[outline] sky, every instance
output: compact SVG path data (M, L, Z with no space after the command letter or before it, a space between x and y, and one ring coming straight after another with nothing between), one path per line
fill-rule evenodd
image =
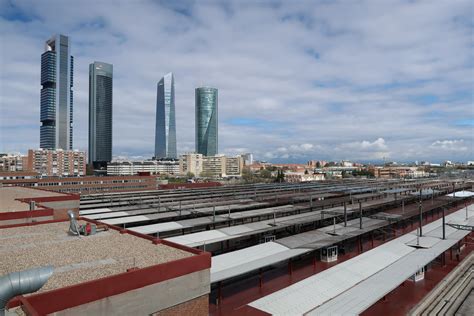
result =
M468 0L444 0L410 1L406 0L338 1L138 1L87 0L75 1L0 0L0 152L22 152L39 147L40 63L45 41L58 32L70 36L74 59L74 148L88 150L88 65L96 60L110 63L114 66L113 100L113 156L135 159L152 158L154 147L156 95L156 83L168 72L174 72L178 153L194 152L194 89L199 86L211 86L219 89L219 152L230 155L251 152L256 159L279 162L303 162L309 159L371 161L459 161L474 160L474 3Z

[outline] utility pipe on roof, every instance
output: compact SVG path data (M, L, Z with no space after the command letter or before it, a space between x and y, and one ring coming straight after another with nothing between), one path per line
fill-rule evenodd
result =
M38 291L48 280L53 273L53 266L43 267L20 271L11 273L0 277L0 316L5 316L5 308L9 300L16 296Z

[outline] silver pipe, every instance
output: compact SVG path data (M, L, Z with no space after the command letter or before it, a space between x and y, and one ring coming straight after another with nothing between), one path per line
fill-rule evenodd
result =
M73 235L79 236L80 238L80 233L78 223L77 225L76 217L73 211L72 210L68 210L68 212L67 212L70 222L69 232Z
M5 316L5 308L9 300L16 296L38 291L48 280L53 273L53 266L43 267L20 271L11 273L0 277L0 316Z

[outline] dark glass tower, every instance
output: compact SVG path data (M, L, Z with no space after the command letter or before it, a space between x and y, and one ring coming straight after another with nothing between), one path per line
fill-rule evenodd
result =
M208 156L212 156L217 155L218 151L218 92L217 88L201 87L195 89L195 136L196 152Z
M168 73L158 82L157 89L156 119L155 142L155 158L177 158L176 130L175 109L174 77L172 73Z
M45 43L45 51L41 57L41 80L40 119L41 123L40 130L40 147L47 149L72 149L73 145L73 58L70 54L70 42L68 37L63 35L55 35Z
M95 169L103 167L112 160L112 113L113 81L113 65L101 62L95 62L89 65L89 140L88 163L93 164Z

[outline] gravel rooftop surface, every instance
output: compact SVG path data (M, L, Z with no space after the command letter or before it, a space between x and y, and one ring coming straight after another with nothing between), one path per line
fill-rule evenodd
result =
M44 197L61 196L65 196L65 194L54 192L29 188L19 187L0 187L0 212L8 212L29 210L29 204L15 200L19 198L31 198ZM35 208L38 209L38 207Z
M0 275L36 267L51 265L55 266L55 271L44 287L40 291L46 291L124 272L129 268L135 267L142 268L191 256L194 254L161 244L155 245L150 241L128 234L122 234L113 230L99 232L95 235L80 237L68 235L69 222L61 222L59 223L45 224L13 228L0 229ZM85 223L79 220L79 224Z

